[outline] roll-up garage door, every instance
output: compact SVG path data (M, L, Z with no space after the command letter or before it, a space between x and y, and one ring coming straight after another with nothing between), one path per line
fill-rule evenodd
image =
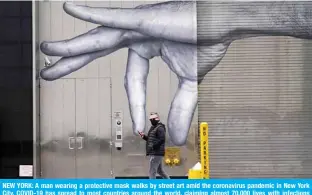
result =
M198 112L200 122L209 122L209 137L211 178L247 178L272 177L276 178L287 177L312 177L312 99L311 95L312 87L312 41L300 36L312 33L312 27L303 26L306 20L312 21L312 16L304 9L312 6L312 2L238 2L215 3L208 1L198 1L197 6L197 20L198 40L201 45L198 46L198 75L201 80L199 85ZM285 35L300 35L298 39Z

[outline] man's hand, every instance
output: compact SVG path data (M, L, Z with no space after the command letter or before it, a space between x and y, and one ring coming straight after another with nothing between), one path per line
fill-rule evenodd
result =
M138 131L138 133L141 137L142 138L143 138L145 134L142 132Z
M143 132L139 131L138 132L138 133L143 140L147 141L148 139L148 138Z

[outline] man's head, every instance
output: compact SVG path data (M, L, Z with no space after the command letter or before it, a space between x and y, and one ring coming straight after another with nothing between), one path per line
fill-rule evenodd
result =
M159 123L160 119L158 113L154 112L153 111L150 115L149 119L152 125L155 126Z

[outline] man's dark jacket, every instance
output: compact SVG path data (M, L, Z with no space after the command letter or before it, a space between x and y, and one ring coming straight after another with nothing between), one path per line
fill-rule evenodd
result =
M151 126L151 127L147 135L148 136L144 135L143 138L146 142L146 155L160 156L164 156L165 152L165 144L166 130L165 125L159 122L156 126Z

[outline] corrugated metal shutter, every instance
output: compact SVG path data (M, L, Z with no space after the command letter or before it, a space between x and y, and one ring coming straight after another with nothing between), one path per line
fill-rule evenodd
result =
M250 38L236 41L230 45L225 56L216 68L209 72L199 86L199 101L198 106L199 122L209 122L210 161L211 178L246 177L250 178L269 177L279 178L284 177L312 177L312 101L311 97L312 83L312 43L307 40L284 37L267 36L263 37ZM209 21L211 17L216 20L226 18L229 10L221 9L208 11L207 6L214 7L211 2L201 1L197 3L198 39L211 32L211 28L219 25L217 29L213 29L214 32L220 32L227 26L221 26L221 23L209 27ZM210 53L198 55L198 65L199 71L206 67L209 58L214 55ZM254 10L262 3L250 3ZM231 9L243 9L239 5Z

